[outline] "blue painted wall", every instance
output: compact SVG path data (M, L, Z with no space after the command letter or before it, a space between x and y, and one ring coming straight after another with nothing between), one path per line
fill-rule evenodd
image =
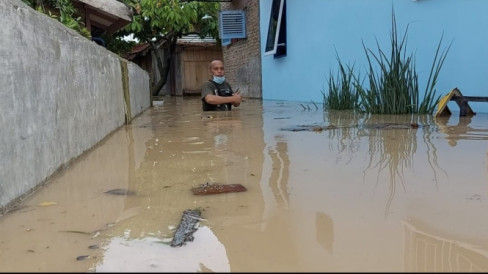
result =
M327 92L327 79L332 71L336 76L338 65L336 51L343 64L354 65L362 77L366 75L367 62L362 42L377 54L376 38L384 52L390 53L390 36L392 28L392 10L395 14L399 40L407 30L407 55L413 54L416 59L416 69L419 76L419 87L421 95L425 89L435 53L442 36L441 49L445 49L452 43L438 80L436 87L437 95L444 95L456 87L466 96L488 96L488 0L338 0L287 0L287 56L276 59L264 53L272 0L260 0L260 12L263 100L282 100L323 103L322 91ZM469 103L475 112L488 112L488 103ZM459 111L456 105L452 110Z

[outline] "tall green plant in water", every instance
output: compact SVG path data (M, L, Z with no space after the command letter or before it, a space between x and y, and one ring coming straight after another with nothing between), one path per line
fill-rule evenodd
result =
M356 86L361 99L361 110L369 113L378 114L405 114L409 113L432 114L440 98L436 93L435 87L439 73L446 57L450 46L440 53L440 47L442 43L442 36L438 45L430 73L424 96L419 104L419 98L418 75L415 68L415 60L414 55L406 56L406 46L408 25L401 40L398 39L395 15L393 11L392 16L391 48L391 52L389 60L377 41L378 54L376 54L370 49L366 48L363 41L363 47L365 51L369 66L369 71L367 75L369 82L369 89L364 89L359 82L359 78L356 77ZM379 64L379 68L373 67L373 63Z
M331 71L328 80L328 94L324 91L322 91L323 98L324 104L324 109L333 109L340 110L355 109L358 107L358 103L359 95L356 89L354 80L355 78L353 71L354 69L354 65L345 67L341 62L339 57L337 57L339 64L338 72L336 78Z

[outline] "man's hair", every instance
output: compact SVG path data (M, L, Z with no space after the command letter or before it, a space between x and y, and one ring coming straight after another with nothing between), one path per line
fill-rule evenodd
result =
M223 65L223 61L219 59L214 59L216 60L212 60L209 65L209 70L211 70L213 66L216 62L221 62Z

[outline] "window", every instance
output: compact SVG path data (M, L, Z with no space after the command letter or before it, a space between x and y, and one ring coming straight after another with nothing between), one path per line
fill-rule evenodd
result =
M272 5L267 38L265 51L265 55L269 55L274 54L275 58L279 57L286 56L286 0L273 0Z

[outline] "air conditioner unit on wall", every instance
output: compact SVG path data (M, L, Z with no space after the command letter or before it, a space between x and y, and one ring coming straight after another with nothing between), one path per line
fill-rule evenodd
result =
M225 11L221 11L219 14L219 25L220 37L223 41L225 39L242 38L246 38L246 29L245 12L241 10L229 10Z

